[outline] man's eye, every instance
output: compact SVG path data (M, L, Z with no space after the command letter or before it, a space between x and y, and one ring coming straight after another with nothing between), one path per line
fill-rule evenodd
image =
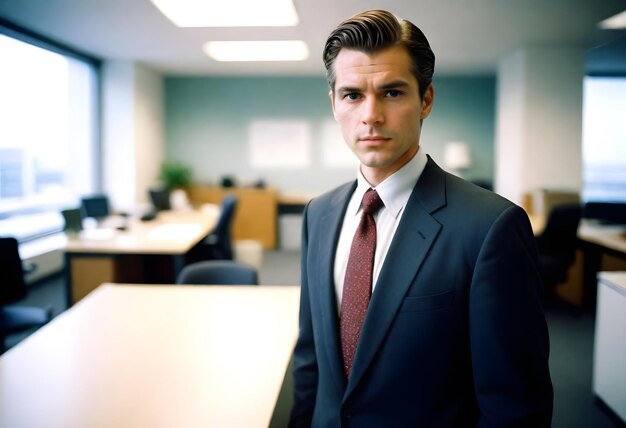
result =
M358 99L358 94L356 93L349 93L345 95L345 99L346 98L350 100L354 100Z
M397 97L401 95L401 92L397 90L389 90L387 93L388 96L393 98Z

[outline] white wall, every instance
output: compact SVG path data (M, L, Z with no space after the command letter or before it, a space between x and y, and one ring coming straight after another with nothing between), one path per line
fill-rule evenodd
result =
M496 109L495 188L497 192L518 203L522 203L524 194L540 189L580 191L582 184L582 98L584 70L584 50L579 48L561 47L534 47L521 49L503 57L499 64Z
M156 183L159 168L164 156L163 101L163 79L159 74L142 65L129 61L107 61L103 68L103 128L102 132L103 190L110 197L113 208L117 210L135 210L138 204L147 202L147 189Z
M160 167L164 159L165 146L164 129L164 111L163 106L164 88L162 76L142 65L136 65L135 70L135 96L136 100L135 107L135 172L136 176L135 189L136 194L135 201L141 203L149 203L147 192L149 188L157 184Z
M102 160L102 175L103 191L109 195L112 205L117 209L126 209L134 202L135 170L134 129L134 67L132 62L124 61L108 61L103 64L102 75L102 142L101 152Z

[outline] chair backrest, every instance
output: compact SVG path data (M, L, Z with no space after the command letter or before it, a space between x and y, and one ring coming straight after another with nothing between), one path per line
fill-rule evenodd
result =
M99 219L106 217L110 214L109 200L106 195L92 195L94 196L85 197L81 198L81 206L84 217L89 217Z
M554 206L550 212L548 218L545 228L538 240L540 251L552 253L558 252L566 255L573 260L574 256L577 236L577 231L582 214L582 208L580 204L572 203L570 204L562 204Z
M233 259L232 245L231 241L232 237L232 226L237 204L237 200L236 196L231 194L232 195L226 195L222 201L220 217L219 217L218 222L210 237L219 248L221 258L231 260Z
M18 241L12 237L0 237L0 305L8 304L23 298L27 295L27 287L24 278L24 272L22 262L19 254Z
M168 189L164 187L160 188L155 188L149 189L149 196L155 211L159 211L168 210L171 208L170 203L170 193Z
M190 264L183 268L177 278L177 284L214 285L258 285L258 275L255 268L247 264L230 260L208 260Z
M68 233L79 233L82 229L82 213L80 208L76 208L72 209L61 210L65 223L64 227L64 231Z

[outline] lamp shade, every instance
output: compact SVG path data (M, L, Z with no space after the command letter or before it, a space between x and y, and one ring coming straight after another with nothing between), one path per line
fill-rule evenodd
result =
M444 165L449 169L456 170L469 167L471 164L471 159L469 147L466 142L447 142L444 147Z

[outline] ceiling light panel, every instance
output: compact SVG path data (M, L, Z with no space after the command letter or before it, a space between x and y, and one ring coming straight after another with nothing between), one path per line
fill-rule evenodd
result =
M223 62L246 61L302 61L308 58L309 54L308 47L304 41L215 41L209 42L204 45L204 52L209 56L217 61Z
M598 24L600 28L605 29L626 29L626 11L617 14L613 16L602 21Z
M297 13L293 4L292 0L151 0L154 5L171 21L177 26L182 27L239 27L296 26L299 21Z

